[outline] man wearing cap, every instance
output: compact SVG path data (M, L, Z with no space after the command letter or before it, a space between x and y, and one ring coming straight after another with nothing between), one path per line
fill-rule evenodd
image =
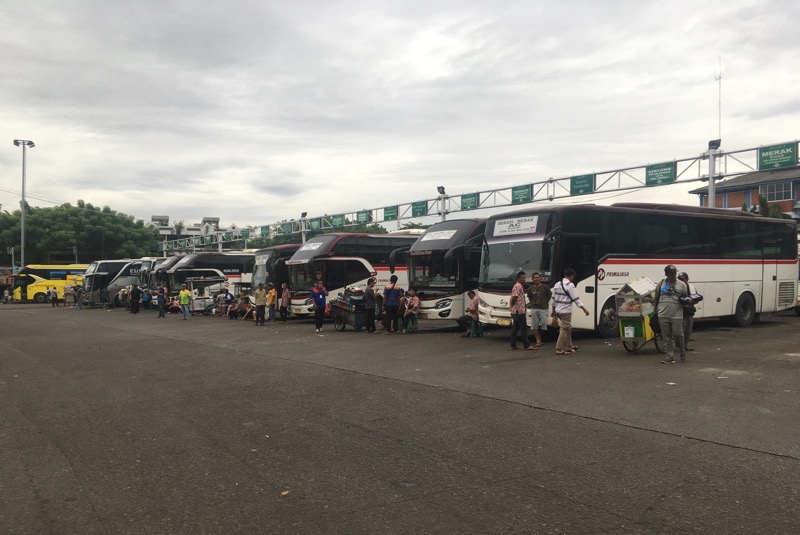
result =
M665 345L667 357L661 363L668 364L675 363L674 354L676 343L679 350L681 361L686 361L686 352L683 334L683 305L680 299L688 296L688 288L683 282L677 279L677 268L673 265L667 265L664 270L666 278L661 280L656 289L656 306L659 324L661 328L662 336Z

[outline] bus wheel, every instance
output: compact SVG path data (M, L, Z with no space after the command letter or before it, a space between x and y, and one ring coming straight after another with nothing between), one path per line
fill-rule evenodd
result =
M612 338L620 336L617 311L616 310L615 300L613 297L608 299L601 309L597 325L597 332L605 338Z
M735 323L740 327L749 327L754 321L756 313L755 310L755 303L752 295L748 293L744 293L738 298L734 316Z
M41 304L46 303L47 299L46 300L46 295L43 293L36 293L34 296L34 301Z

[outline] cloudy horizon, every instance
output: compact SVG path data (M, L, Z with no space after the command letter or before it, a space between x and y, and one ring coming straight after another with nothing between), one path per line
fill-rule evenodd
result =
M12 139L32 139L37 146L28 153L27 202L38 207L81 200L148 220L155 214L196 224L204 216L220 217L222 225L262 225L299 217L338 213L435 198L438 184L456 194L695 156L718 134L718 86L715 78L722 60L722 149L737 150L797 139L800 120L800 55L795 38L800 5L789 1L675 2L665 3L564 1L560 2L386 2L364 1L279 3L238 0L222 4L144 1L132 3L60 2L12 2L0 8L5 79L0 89L5 149L0 151L0 205L10 211L19 208L21 155ZM691 183L626 194L623 199L698 204ZM582 197L586 202L607 202L607 194Z

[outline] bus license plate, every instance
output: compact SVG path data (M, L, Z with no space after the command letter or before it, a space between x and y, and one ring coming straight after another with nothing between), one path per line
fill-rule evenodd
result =
M504 319L498 319L497 321L497 325L502 326L510 326L512 322L510 320Z
M302 309L300 308L295 308L294 311L295 314L302 314Z

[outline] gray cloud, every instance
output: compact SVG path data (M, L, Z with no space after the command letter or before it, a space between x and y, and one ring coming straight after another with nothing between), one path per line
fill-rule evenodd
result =
M436 185L445 184L453 193L691 156L716 135L717 87L714 80L719 54L723 61L723 139L731 150L795 137L800 112L796 95L798 54L794 27L800 8L791 1L674 2L664 3L571 1L543 4L524 2L443 2L305 1L289 3L238 0L216 5L146 0L129 4L49 1L4 6L0 16L5 74L0 101L8 147L0 153L0 176L6 189L19 189L19 153L9 140L28 136L38 143L31 156L30 186L46 197L74 202L77 189L86 201L148 218L151 213L181 214L187 222L210 214L238 224L261 224L294 216L301 211L333 213L433 197ZM0 204L14 205L14 195L0 191ZM692 198L678 191L675 197L690 203Z

